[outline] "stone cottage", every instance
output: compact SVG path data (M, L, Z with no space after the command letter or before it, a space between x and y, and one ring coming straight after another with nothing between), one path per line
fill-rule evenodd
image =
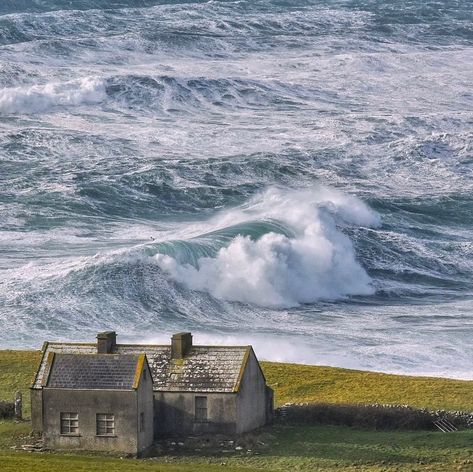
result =
M152 445L154 436L153 417L154 408L151 372L145 354L129 354L121 355L64 353L50 352L46 358L42 380L42 430L45 447L56 449L73 449L115 451L139 455L143 453Z
M140 442L139 431L142 419L146 429L151 423L154 437L178 435L223 433L236 434L252 430L265 424L273 417L273 392L267 385L259 363L251 346L205 346L193 345L191 333L179 333L172 336L170 345L151 345L117 344L115 331L98 334L96 343L44 343L41 362L31 387L32 421L33 430L42 433L50 447L59 448L103 449L124 450L114 446L111 440L106 444L94 433L92 423L84 423L84 431L79 420L78 431L85 436L94 434L94 438L81 441L61 440L61 413L79 413L76 409L66 408L69 404L67 398L74 398L74 404L83 405L88 414L95 408L97 414L112 415L116 418L115 443L133 445L137 453L147 447L148 436ZM64 363L70 366L94 365L94 370L84 383L66 383ZM150 383L130 383L132 359L145 357L143 364L143 376L149 365ZM148 386L152 389L153 403L145 409L129 409L126 402L134 395L146 397ZM131 426L127 430L118 430L118 419L126 409ZM71 367L74 378L81 378ZM98 416L95 427L98 433ZM57 407L52 407L52 397Z

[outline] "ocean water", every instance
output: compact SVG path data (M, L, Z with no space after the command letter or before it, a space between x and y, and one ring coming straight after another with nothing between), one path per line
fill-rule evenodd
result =
M0 5L0 347L39 347L44 339L90 340L98 330L116 329L122 341L163 342L174 331L191 330L197 343L253 343L260 358L407 373L473 378L473 6L470 0L241 0L237 1L75 0L1 0Z

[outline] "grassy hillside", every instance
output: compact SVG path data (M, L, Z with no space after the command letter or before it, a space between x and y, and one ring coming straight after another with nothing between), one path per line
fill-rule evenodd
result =
M151 460L121 459L117 457L83 454L28 453L10 450L11 444L28 442L29 423L0 422L0 468L2 472L13 472L33 470L37 472L61 472L66 469L70 472L112 470L118 472L227 472L286 471L290 470L348 472L358 471L377 472L411 471L426 472L453 470L466 472L473 471L473 430L448 434L433 432L388 432L360 431L343 427L275 425L255 434L251 448L246 447L241 451L203 450L198 452L193 448L168 453ZM389 375L335 368L264 362L263 368L269 384L274 387L278 405L286 402L383 403L409 404L420 407L473 410L473 382ZM0 399L11 400L15 391L20 389L25 395L25 414L30 414L28 388L40 357L39 351L0 351Z
M268 383L275 391L277 404L281 405L287 402L360 403L404 404L412 406L439 409L473 411L473 381L465 381L436 378L395 375L328 367L263 362L262 366Z
M473 411L473 381L462 381L447 379L393 375L328 367L263 362L262 366L269 385L274 388L278 406L287 402L363 403L376 403L407 404L412 406L439 409ZM20 390L24 393L25 417L30 413L28 388L40 359L40 351L28 351L0 350L0 400L12 400L15 390Z

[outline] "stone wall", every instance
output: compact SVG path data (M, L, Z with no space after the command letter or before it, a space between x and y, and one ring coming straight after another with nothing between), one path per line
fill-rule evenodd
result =
M240 388L237 399L237 433L242 433L262 426L267 423L267 397L265 380L253 351L251 351L243 377L241 381Z
M17 391L15 395L15 398L13 402L0 401L0 419L11 419L13 418L19 421L23 419L22 416L23 405L22 396L21 392Z
M134 454L138 453L137 433L138 429L137 391L87 391L44 388L43 393L44 408L43 413L43 436L45 447L55 449L68 449L108 451L113 451ZM69 412L78 413L79 419L79 433L75 435L64 435L60 433L60 412ZM115 418L115 434L110 437L96 435L96 417L97 413L113 414Z
M139 388L137 392L138 436L138 453L145 453L149 447L153 444L155 434L154 429L154 399L152 387L152 380L151 373L145 364L141 377ZM144 429L141 428L139 414L144 413Z
M36 389L30 388L31 412L31 417L32 429L33 433L42 433L43 429L43 410L42 399L43 389Z
M198 392L194 393L184 392L155 392L155 428L157 436L170 435L202 434L211 433L234 434L237 430L236 394L232 393L212 393ZM207 421L196 421L195 414L195 396L207 396Z
M15 406L14 402L12 402L0 401L0 419L12 419L15 415Z

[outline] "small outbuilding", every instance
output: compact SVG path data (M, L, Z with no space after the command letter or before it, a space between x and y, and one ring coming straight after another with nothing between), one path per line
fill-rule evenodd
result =
M88 450L113 450L139 454L148 448L154 437L200 434L239 434L263 426L273 418L273 390L268 387L260 365L251 346L202 346L193 344L191 333L178 333L172 336L170 345L116 344L116 332L104 332L97 335L97 343L44 343L41 362L31 388L32 422L33 430L42 433L47 446L54 448L78 448ZM99 429L100 424L112 423L113 416L113 432L104 438Z

